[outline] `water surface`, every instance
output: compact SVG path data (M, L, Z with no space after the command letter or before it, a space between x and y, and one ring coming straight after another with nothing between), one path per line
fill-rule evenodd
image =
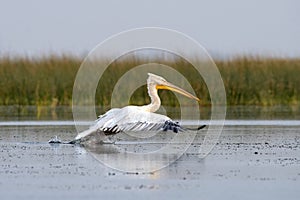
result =
M198 155L207 129L200 131L196 136L192 144L177 161L162 169L151 173L139 173L118 171L109 167L97 160L97 156L104 156L112 158L121 154L120 149L136 152L149 151L162 147L174 133L160 133L155 137L145 141L134 141L123 135L119 135L119 141L114 145L89 146L48 144L48 140L56 135L65 141L73 140L77 133L70 116L54 118L52 116L38 119L34 116L20 116L15 118L13 113L0 122L0 199L61 199L70 198L75 199L106 198L139 199L143 198L204 199L300 199L300 124L298 112L283 111L281 115L268 115L268 117L252 117L244 109L238 121L232 117L225 121L225 125L218 143L209 155L202 160ZM195 122L186 120L182 123L187 126L192 126ZM92 122L84 122L80 125L87 126ZM207 119L203 119L202 123L207 123ZM60 112L57 116L64 116ZM124 165L131 164L124 161Z

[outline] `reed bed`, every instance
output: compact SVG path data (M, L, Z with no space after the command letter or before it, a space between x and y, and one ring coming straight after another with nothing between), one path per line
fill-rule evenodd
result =
M51 56L38 58L23 58L0 57L0 105L26 105L51 106L64 105L71 106L73 85L77 72L83 59L72 56L55 56ZM261 105L265 106L280 105L299 105L300 95L300 59L267 58L255 57L239 57L229 60L219 60L215 61L223 79L226 91L228 105ZM115 84L121 75L133 67L145 62L145 58L138 58L133 56L125 59L120 59L110 65L103 75L103 79L99 82L98 89L96 93L96 102L98 106L105 106L109 105L112 91ZM185 61L180 59L165 60L158 57L153 60L171 66L186 76L195 90L197 95L203 99L202 105L210 105L209 93L204 82L191 65ZM134 94L131 99L131 103L138 104L148 103L150 101L147 92L146 87L140 87ZM163 100L163 104L170 106L177 106L178 103L173 93L166 91L161 91L160 94Z

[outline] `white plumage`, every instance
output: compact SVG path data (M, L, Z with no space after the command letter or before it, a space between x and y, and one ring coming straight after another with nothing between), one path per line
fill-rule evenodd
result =
M159 109L161 102L157 92L158 89L166 89L174 91L196 100L200 102L199 98L198 98L178 87L168 82L163 78L154 74L148 73L149 77L148 76L147 83L148 93L151 99L151 103L149 105L139 106L128 106L121 108L114 108L99 117L96 121L95 125L92 126L87 130L80 133L76 136L75 140L80 140L96 132L101 131L106 135L115 134L121 132L131 131L136 132L143 131L171 130L177 133L181 128L178 124L172 121L169 117L160 114L152 113Z

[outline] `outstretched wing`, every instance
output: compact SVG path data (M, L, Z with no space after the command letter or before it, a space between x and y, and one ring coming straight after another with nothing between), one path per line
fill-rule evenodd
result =
M102 131L106 135L110 135L115 134L120 132L133 131L133 132L146 131L171 130L175 132L179 130L180 126L176 123L172 122L170 118L166 116L154 113L147 112L139 109L139 107L133 106L128 106L121 109L113 109L104 114L100 116L95 125L91 126L89 129L78 134L75 139L77 140L87 136L98 131Z
M182 129L179 125L178 123L175 123L171 121L167 120L167 121L162 122L136 121L138 122L127 123L119 125L115 125L114 127L110 128L104 128L103 131L105 135L110 135L118 133L123 131L124 132L129 131L136 132L153 131L157 131L161 130L163 131L172 130L172 131L177 133L178 131Z

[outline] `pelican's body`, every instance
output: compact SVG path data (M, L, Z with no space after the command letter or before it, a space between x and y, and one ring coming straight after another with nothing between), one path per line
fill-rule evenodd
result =
M139 106L128 106L121 108L114 108L99 117L96 121L95 125L92 126L87 130L80 133L76 136L75 140L80 140L94 133L98 132L102 132L106 135L115 134L124 131L132 131L136 132L141 131L171 130L177 133L181 127L176 123L172 121L169 117L159 114L155 113L159 108L161 104L160 99L158 95L158 89L168 89L182 94L188 97L199 101L199 99L191 94L172 84L167 82L164 78L150 73L148 73L147 85L148 93L151 99L151 103L149 105Z

